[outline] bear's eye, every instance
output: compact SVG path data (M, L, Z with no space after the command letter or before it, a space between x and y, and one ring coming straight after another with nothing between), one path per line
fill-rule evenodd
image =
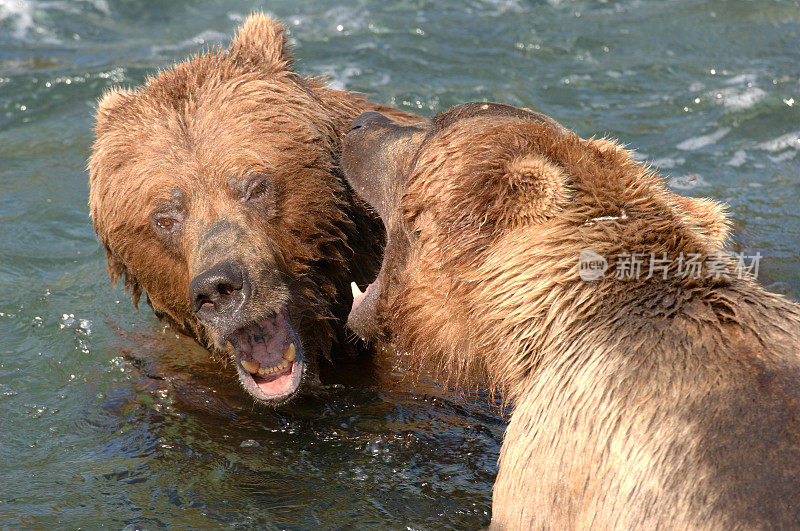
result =
M151 216L151 221L152 229L157 237L169 246L173 247L178 244L181 236L184 214L181 209L170 208L170 209L154 212Z
M257 196L262 195L266 190L266 185L262 182L263 183L259 183L253 187L250 191L249 198L253 198Z
M245 189L243 197L244 202L264 199L270 199L274 190L272 181L266 176L259 172L252 178Z
M156 214L153 219L154 224L160 229L167 231L174 231L179 224L179 220L175 217L168 215L160 214Z
M156 222L160 228L165 229L171 229L175 223L175 220L171 218L160 218L162 219L157 219Z

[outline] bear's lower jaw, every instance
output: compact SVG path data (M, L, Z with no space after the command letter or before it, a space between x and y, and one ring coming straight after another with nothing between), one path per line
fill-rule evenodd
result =
M280 405L291 399L299 390L305 367L305 363L301 356L296 358L293 362L289 362L285 367L265 376L250 373L243 368L237 356L237 366L240 382L248 393L258 401L267 405Z
M306 364L303 355L303 350L292 326L287 307L284 306L275 314L252 323L235 331L228 338L235 350L235 361L240 382L248 393L259 402L269 405L278 405L291 399L300 388Z

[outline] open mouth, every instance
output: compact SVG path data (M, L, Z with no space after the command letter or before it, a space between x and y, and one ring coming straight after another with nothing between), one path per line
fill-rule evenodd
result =
M303 357L302 347L291 324L288 309L284 306L277 314L261 319L235 331L228 338L234 347L236 352L235 359L240 380L245 389L254 397L263 402L274 404L285 402L293 396L300 387L305 365Z

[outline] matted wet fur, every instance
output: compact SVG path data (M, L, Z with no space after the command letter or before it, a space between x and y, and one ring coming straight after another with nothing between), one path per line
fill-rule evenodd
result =
M746 273L739 278L736 261L721 253L728 234L728 221L721 206L709 200L680 197L669 191L661 178L609 139L581 139L541 114L501 105L474 103L456 107L427 123L407 127L370 112L358 118L344 142L343 168L350 183L381 214L389 234L381 272L364 294L357 294L349 322L354 331L370 339L389 339L421 361L437 360L442 381L454 383L475 372L501 391L514 409L503 444L493 498L492 527L508 529L678 529L797 528L800 524L800 306L765 290ZM673 258L666 271L627 280L616 278L616 259L625 253ZM714 257L729 275L685 276L678 272L680 254ZM586 282L578 275L579 253L588 249L609 260L605 276Z
M383 241L383 226L351 192L338 171L341 136L354 117L366 110L380 110L408 122L418 117L366 101L359 95L328 89L322 80L294 73L293 60L282 24L256 13L245 21L227 48L202 52L155 75L138 88L108 90L98 103L94 142L88 166L90 174L90 209L94 227L106 250L111 281L122 277L136 304L144 291L156 315L219 355L219 359L232 361L246 391L265 404L282 403L294 396L303 378L315 379L319 357L351 353L352 342L347 340L343 324L351 304L350 277L365 283L376 272Z

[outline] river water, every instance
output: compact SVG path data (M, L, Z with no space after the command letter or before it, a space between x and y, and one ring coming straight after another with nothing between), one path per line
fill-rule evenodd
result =
M170 525L201 527L464 529L489 524L491 491L505 419L485 398L462 399L424 382L394 389L365 382L328 387L285 412L254 409L225 371L210 362L204 351L164 330L145 306L138 313L120 288L110 288L88 215L86 165L95 99L110 85L138 85L149 74L207 46L224 44L249 11L260 8L289 24L301 72L327 75L333 87L370 93L375 100L427 115L467 100L490 100L537 108L583 135L606 134L620 139L661 170L678 193L727 201L735 226L734 252L761 253L759 279L773 290L800 297L800 3L796 1L627 0L623 1L419 0L332 3L316 0L287 2L110 0L0 0L0 526L154 528Z

